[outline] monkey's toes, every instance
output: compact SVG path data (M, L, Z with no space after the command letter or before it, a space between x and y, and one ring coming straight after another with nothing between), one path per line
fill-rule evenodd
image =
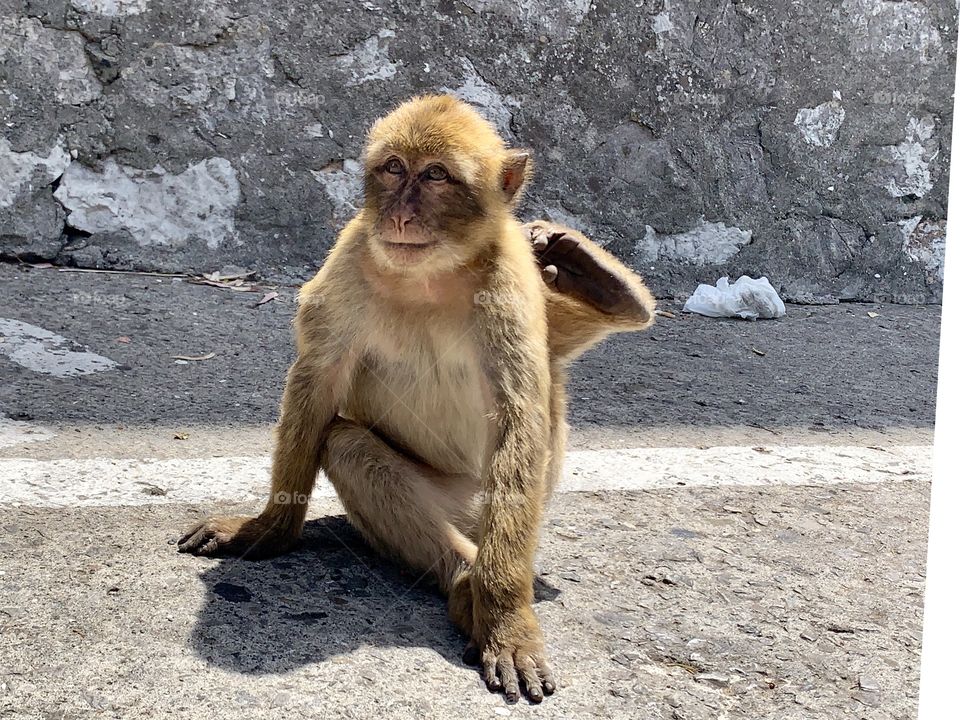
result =
M541 703L546 695L552 695L556 689L556 682L551 669L542 654L509 650L503 650L499 655L488 651L483 653L481 658L482 674L488 689L493 692L503 691L508 702L514 703L521 698L521 688L532 703ZM475 647L468 646L464 653L464 661Z

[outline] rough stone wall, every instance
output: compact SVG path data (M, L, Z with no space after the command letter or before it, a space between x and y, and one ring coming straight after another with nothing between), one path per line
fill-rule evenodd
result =
M416 91L449 90L482 107L512 143L533 148L540 172L523 208L524 217L547 216L587 231L641 271L660 295L682 296L722 274L766 274L787 299L815 302L846 300L937 302L941 297L957 12L954 0L802 0L785 4L756 0L466 0L291 3L271 0L0 0L0 250L5 256L97 267L207 271L231 264L258 269L267 276L295 278L311 274L357 201L363 128Z

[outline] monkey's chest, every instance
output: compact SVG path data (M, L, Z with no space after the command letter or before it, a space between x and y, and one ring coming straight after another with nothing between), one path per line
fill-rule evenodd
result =
M367 354L360 364L350 397L343 411L357 422L374 428L381 434L442 472L480 475L485 459L492 430L492 396L475 355L464 346L448 345L441 351L425 342L418 345L419 352L402 355L374 351Z

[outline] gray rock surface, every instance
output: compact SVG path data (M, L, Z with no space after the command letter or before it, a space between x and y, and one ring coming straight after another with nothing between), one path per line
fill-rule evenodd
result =
M941 297L957 9L951 0L812 0L801 5L693 0L626 2L476 0L329 2L307 6L234 0L0 0L0 254L91 267L209 271L230 263L258 269L269 278L300 278L310 274L357 203L363 131L373 119L415 92L445 90L478 105L513 143L533 148L540 171L521 212L574 224L640 269L660 296L687 296L699 282L742 273L767 276L788 300L821 303L851 300L912 303L939 302Z

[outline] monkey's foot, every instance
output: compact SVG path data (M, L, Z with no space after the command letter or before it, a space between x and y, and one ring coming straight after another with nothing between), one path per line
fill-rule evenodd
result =
M532 243L544 282L561 293L575 298L606 314L616 315L633 308L635 301L632 290L611 265L599 250L594 251L587 240L578 231L542 219L522 225Z
M538 703L556 690L556 684L552 671L547 661L540 629L532 608L526 606L510 613L500 615L488 629L485 641L473 641L478 649L482 675L489 689L494 692L503 690L509 702L515 702L519 699L522 686L531 701Z
M512 612L492 614L484 612L476 612L469 571L461 574L455 582L449 596L449 610L452 621L471 637L463 653L463 660L469 665L480 666L483 679L491 692L503 691L508 701L515 702L519 700L522 688L533 703L542 702L544 696L554 694L557 683L547 660L539 624L531 606L522 607Z
M298 536L277 520L261 517L240 517L209 518L188 530L178 541L178 551L201 556L215 556L232 555L250 559L264 559L282 554L290 550L298 542Z

